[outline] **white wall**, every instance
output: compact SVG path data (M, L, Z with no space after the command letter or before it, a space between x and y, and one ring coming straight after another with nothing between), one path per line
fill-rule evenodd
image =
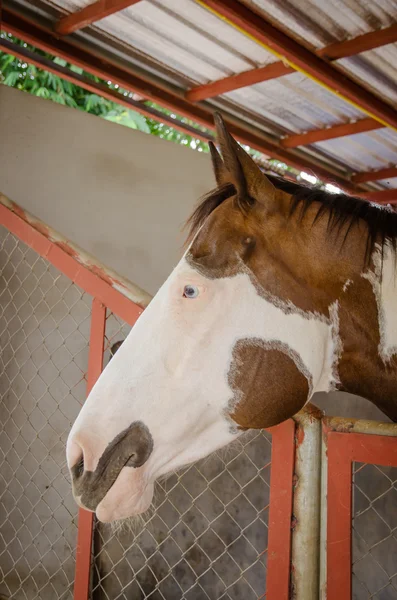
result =
M209 156L55 103L0 85L0 191L109 266L153 295L177 262L182 250L184 238L180 229L199 197L214 186Z

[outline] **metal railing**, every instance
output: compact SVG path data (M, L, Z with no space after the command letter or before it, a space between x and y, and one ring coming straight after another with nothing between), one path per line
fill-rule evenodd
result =
M77 509L72 497L65 457L65 440L87 393L119 344L126 336L142 309L129 299L139 293L80 253L60 236L4 199L0 209L0 308L1 390L0 419L3 428L0 439L1 486L0 491L0 595L17 599L124 598L261 598L268 594L283 600L288 598L294 443L294 423L288 422L268 432L250 432L229 448L182 470L157 484L155 508L131 531L123 530L114 534L110 528L94 521L90 513Z

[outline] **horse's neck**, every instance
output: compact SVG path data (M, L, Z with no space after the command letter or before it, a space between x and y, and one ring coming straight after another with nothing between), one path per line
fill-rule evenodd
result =
M397 422L397 277L395 273L395 258L389 251L383 262L382 278L380 280L380 262L378 254L375 263L375 272L364 273L347 285L339 303L339 333L343 348L338 368L341 388L349 392L360 395L372 401L393 420Z

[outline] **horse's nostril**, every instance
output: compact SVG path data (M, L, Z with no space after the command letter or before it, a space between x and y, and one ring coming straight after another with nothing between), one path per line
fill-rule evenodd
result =
M83 454L77 464L74 467L77 478L78 477L82 475L84 471L84 457Z

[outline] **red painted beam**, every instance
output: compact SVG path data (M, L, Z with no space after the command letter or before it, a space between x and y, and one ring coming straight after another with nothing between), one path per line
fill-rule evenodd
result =
M75 12L61 18L55 25L55 31L61 35L67 35L73 32L88 26L95 22L122 10L141 1L139 0L98 0Z
M256 68L239 74L234 75L206 84L194 87L186 93L186 97L192 101L198 101L219 95L238 89L272 79L278 78L287 74L294 72L293 68L280 61L263 67ZM397 42L397 24L390 27L374 32L367 33L347 41L337 42L315 51L317 55L329 60L333 60L350 56L365 51L391 43Z
M280 61L255 69L254 69L203 85L197 86L186 92L186 98L191 101L195 102L226 93L233 90L253 85L268 80L274 79L290 73L294 73L294 69Z
M313 130L303 133L293 134L282 139L280 143L284 148L291 148L346 136L378 129L383 127L379 122L369 117L352 123L337 125L317 130Z
M376 31L363 34L352 39L341 42L337 42L317 51L316 54L325 58L333 60L343 58L354 55L386 45L397 42L397 23L389 27Z
M384 190L379 190L368 192L356 193L355 195L369 201L374 201L374 202L382 204L382 203L389 204L397 205L397 189L386 189Z
M397 166L386 168L379 170L375 171L371 171L358 173L352 176L352 181L356 183L362 183L372 181L376 181L384 179L397 177Z
M384 101L379 98L330 64L282 31L276 28L262 16L255 13L246 6L235 0L200 0L202 4L207 6L222 18L228 21L291 63L296 69L301 71L329 90L362 110L383 124L397 130L397 111Z
M144 79L132 72L100 58L76 46L68 40L57 38L52 31L39 27L7 9L3 9L3 28L7 31L40 49L64 59L92 74L102 79L111 81L118 84L121 88L132 91L198 123L210 129L214 129L213 116L211 110L187 101L184 97L168 89L161 87L150 79ZM231 134L242 143L246 144L268 156L272 157L297 169L314 173L322 180L333 183L353 194L357 192L357 187L347 178L335 174L327 168L308 158L292 154L277 143L263 136L260 131L255 131L251 128L245 128L243 124L238 124L228 121L226 116L226 121Z

